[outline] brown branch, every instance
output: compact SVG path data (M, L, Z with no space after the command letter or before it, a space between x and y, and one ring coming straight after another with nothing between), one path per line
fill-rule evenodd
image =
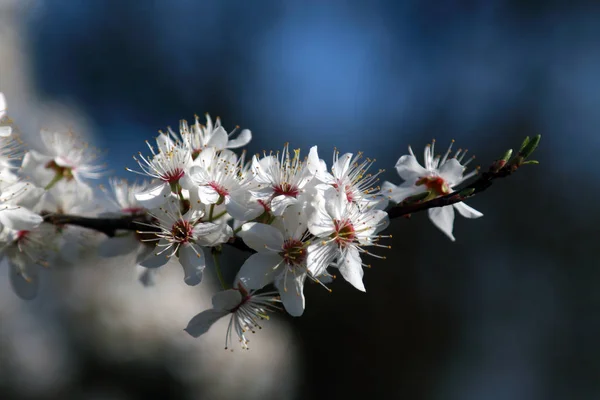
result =
M57 226L72 225L94 230L103 233L109 237L114 237L118 230L131 231L137 231L143 226L139 223L150 223L145 215L125 216L114 218L99 218L85 217L74 215L49 213L47 214L42 214L45 222L50 223ZM144 226L144 230L153 230L153 227ZM157 233L160 230L156 228Z

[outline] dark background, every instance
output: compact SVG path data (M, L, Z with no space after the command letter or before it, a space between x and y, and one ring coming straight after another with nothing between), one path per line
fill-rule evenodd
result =
M366 295L340 280L332 284L332 295L313 284L306 287L307 308L303 318L288 318L300 346L301 362L296 392L290 397L300 399L362 398L441 399L600 399L600 274L598 266L597 153L600 143L600 7L597 3L544 1L185 1L75 1L46 0L26 13L26 42L34 64L35 82L43 98L77 106L89 119L97 146L108 149L109 164L118 176L130 177L122 167L135 165L131 159L158 130L205 112L221 116L228 130L237 124L254 132L248 153L279 148L286 141L307 151L315 143L328 164L334 145L342 152L362 151L385 170L384 179L400 183L393 166L410 143L417 154L434 137L441 153L452 138L478 156L476 162L484 168L508 148L518 147L525 135L543 134L542 142L535 158L542 162L498 183L468 203L486 215L478 220L455 219L456 243L452 243L422 215L392 221L393 249L365 273ZM126 369L114 368L91 356L81 363L95 380L119 386L129 399L154 394L181 396L167 389L178 383L161 372L160 360Z

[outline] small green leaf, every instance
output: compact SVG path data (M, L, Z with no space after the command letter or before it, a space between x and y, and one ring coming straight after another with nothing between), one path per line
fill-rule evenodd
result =
M535 160L530 160L526 161L522 164L524 165L528 164L532 164L536 165L539 164L539 161Z
M508 150L507 150L502 158L502 160L504 160L506 162L511 158L513 151L514 150L510 149Z
M529 136L527 136L524 140L521 146L519 151L522 152L525 147L526 147L530 140Z
M525 158L529 157L535 150L538 146L539 143L541 139L541 135L536 136L530 140L528 142L525 147L521 150L521 155Z

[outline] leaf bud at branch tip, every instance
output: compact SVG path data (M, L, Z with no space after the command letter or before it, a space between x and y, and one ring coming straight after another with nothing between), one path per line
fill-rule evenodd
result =
M524 142L525 145L521 148L520 154L523 158L527 158L528 157L535 151L538 146L541 139L541 135L538 135L527 141L527 143Z

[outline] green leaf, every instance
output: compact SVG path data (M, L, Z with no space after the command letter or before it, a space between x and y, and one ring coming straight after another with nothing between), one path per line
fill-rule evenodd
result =
M530 140L528 142L525 147L521 150L521 155L525 158L529 157L535 150L538 146L539 143L541 139L541 135L536 136Z

